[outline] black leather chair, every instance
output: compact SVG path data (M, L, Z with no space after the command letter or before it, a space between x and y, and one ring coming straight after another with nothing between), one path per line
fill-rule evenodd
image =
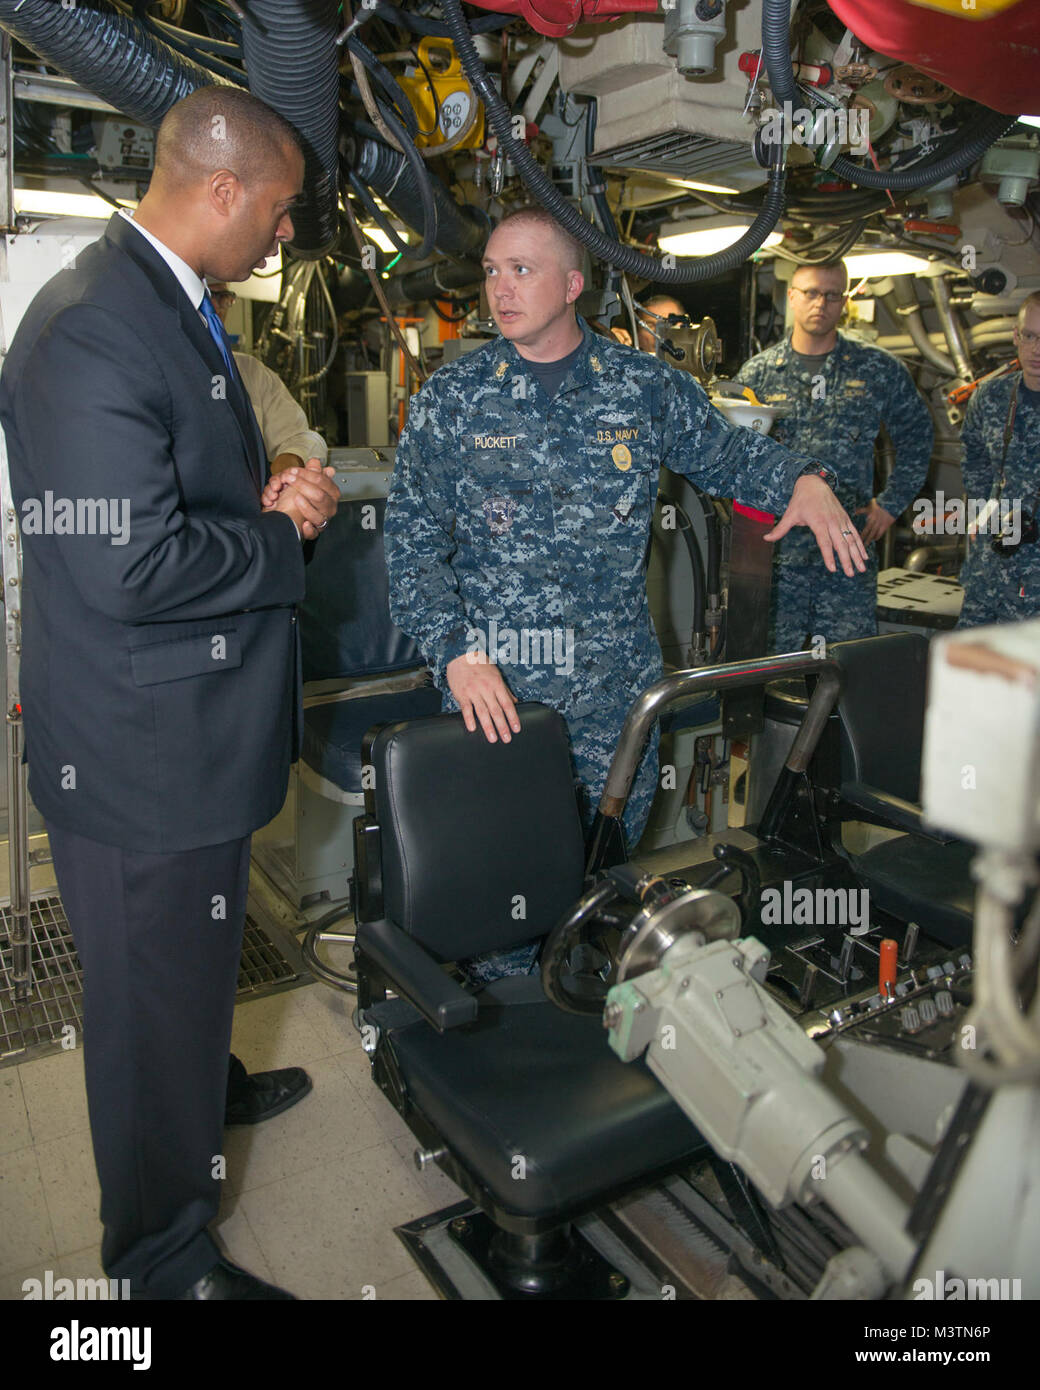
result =
M835 832L842 821L856 820L904 832L851 857L855 872L870 893L871 905L903 921L914 921L932 937L949 946L971 945L975 888L969 872L975 848L924 825L919 802L927 679L928 642L923 636L907 632L836 644L830 649L846 676L837 709L838 755L830 748L831 767L837 767L837 776L826 776L827 750L822 748L815 769L815 782L830 789L832 826Z
M557 1292L588 1276L590 1252L568 1228L572 1220L660 1174L683 1168L705 1149L704 1141L642 1062L625 1065L611 1052L599 1017L564 1013L546 1000L538 976L510 976L471 993L444 968L451 962L546 935L583 892L583 843L565 727L559 714L539 704L520 705L522 732L509 743L488 744L481 733L467 734L460 716L445 715L382 728L368 739L376 786L366 793L366 816L356 821L358 922L356 942L360 1018L369 1033L374 1079L408 1123L423 1148L490 1219L487 1237L489 1272L507 1296Z

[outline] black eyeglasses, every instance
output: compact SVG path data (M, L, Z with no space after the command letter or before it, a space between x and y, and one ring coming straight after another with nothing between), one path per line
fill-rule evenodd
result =
M790 286L803 295L812 303L822 300L831 305L841 302L847 297L845 292L823 291L816 289L806 289L799 286Z

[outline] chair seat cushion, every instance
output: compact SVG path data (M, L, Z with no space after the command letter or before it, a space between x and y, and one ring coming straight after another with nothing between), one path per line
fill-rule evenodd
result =
M346 792L361 793L362 740L368 729L378 723L402 721L438 714L442 703L441 692L431 684L395 693L359 697L316 705L305 709L302 757L311 769Z
M914 835L908 834L888 839L854 859L855 870L869 889L871 904L905 921L916 921L927 934L948 946L970 946L972 940L975 886L970 873L970 864L976 849L961 842L942 844Z
M479 1179L502 1208L521 1217L546 1217L576 1207L591 1208L605 1195L665 1167L680 1167L706 1149L702 1137L641 1060L625 1064L611 1050L599 1016L568 1015L544 1000L531 1003L483 1001L475 1024L438 1034L423 1021L391 1029L387 1035L411 1101L466 1168ZM379 1022L379 1007L366 1012L366 1021ZM523 1158L523 1178L518 1177L518 1158Z

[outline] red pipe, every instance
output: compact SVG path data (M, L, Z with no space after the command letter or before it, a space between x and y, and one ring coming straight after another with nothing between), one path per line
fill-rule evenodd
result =
M656 12L658 8L657 0L471 0L474 4L499 13L508 13L520 16L535 30L547 36L556 37L568 36L580 23L601 23L629 13L644 12Z

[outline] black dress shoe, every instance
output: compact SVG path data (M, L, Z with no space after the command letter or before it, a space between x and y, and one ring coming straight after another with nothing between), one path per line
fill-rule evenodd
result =
M222 1257L212 1269L179 1297L177 1301L198 1300L295 1300L295 1296L254 1276Z
M294 1067L274 1071L257 1073L247 1076L245 1083L236 1088L234 1099L226 1102L225 1125L254 1124L280 1114L295 1104L311 1091L313 1082L301 1068Z

